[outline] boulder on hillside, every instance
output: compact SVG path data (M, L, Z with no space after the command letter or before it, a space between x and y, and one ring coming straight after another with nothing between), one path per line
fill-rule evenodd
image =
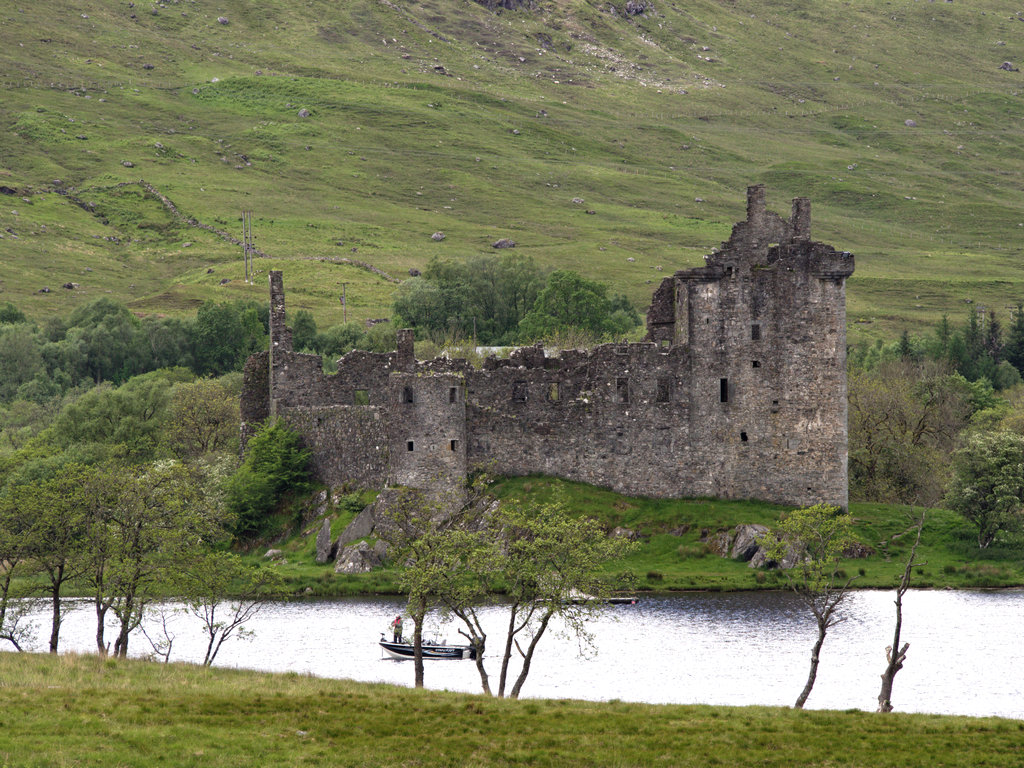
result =
M316 539L316 547L315 562L318 564L325 564L333 560L336 553L336 549L331 538L331 518L325 518Z
M770 531L766 526L755 524L740 524L735 530L731 550L731 558L748 563L760 548L760 540Z
M337 542L338 546L360 539L371 536L374 532L376 519L375 508L375 504L369 504L350 522L339 536Z
M379 540L373 547L367 541L361 541L356 544L345 547L338 553L335 566L335 573L352 574L365 573L384 564L387 550L386 545Z
M516 242L508 238L502 238L492 243L492 247L497 249L512 248L516 247Z

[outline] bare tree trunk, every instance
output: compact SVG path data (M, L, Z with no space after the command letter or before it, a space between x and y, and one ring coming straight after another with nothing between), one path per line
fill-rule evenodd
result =
M509 622L503 654L499 682L498 697L503 699L505 692L509 661L511 656L514 633L515 621L517 617L517 612L518 604L513 604L510 608L510 613Z
M426 600L420 599L414 611L410 611L414 624L413 642L414 654L414 688L424 688L424 670L422 650L422 633L426 612Z
M52 618L51 633L49 645L49 653L54 654L58 653L59 636L62 619L61 609L60 592L63 579L64 568L61 564L51 576L52 592Z
M95 608L97 620L96 635L97 649L100 656L107 656L107 647L105 641L105 616L109 606L99 601L95 602Z
M517 699L530 670L533 655L537 645L544 633L553 614L553 611L549 611L542 619L539 627L532 640L524 657L523 667L510 693L510 698Z
M891 700L893 684L895 675L902 669L910 643L905 643L900 648L902 619L902 598L909 588L913 568L924 564L915 562L916 551L919 544L926 514L922 512L917 524L917 535L906 564L901 582L897 590L895 603L896 607L896 617L893 641L886 649L887 665L881 676L882 683L878 700L878 712L884 713L893 711Z
M811 664L807 681L795 704L795 708L802 709L815 683L817 671L820 659L820 653L826 634L828 626L827 621L819 616L818 623L818 637L812 649Z

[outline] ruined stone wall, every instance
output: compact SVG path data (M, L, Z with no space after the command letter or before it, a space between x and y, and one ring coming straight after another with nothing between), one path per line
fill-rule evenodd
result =
M400 331L396 353L351 352L339 361L337 375L324 375L319 356L294 354L284 319L283 283L278 272L271 275L271 348L269 356L251 358L246 368L242 421L251 425L259 414L275 412L299 430L314 453L317 476L330 485L380 486L386 483L436 490L459 484L470 466L484 463L500 474L546 474L608 487L624 493L668 497L705 496L760 499L798 505L825 501L845 506L847 498L845 331L845 279L853 272L853 257L810 239L810 204L796 198L789 220L767 210L763 186L749 188L747 216L703 267L676 272L656 289L648 315L648 340L638 344L612 344L549 358L539 346L517 349L508 360L489 359L481 371L460 360L415 361L410 331Z

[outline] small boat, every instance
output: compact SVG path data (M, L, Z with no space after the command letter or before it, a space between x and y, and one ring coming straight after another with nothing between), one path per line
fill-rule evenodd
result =
M444 642L432 641L423 641L422 646L422 656L423 660L432 659L461 660L466 659L476 659L477 651L473 646L465 645L449 645ZM414 659L414 648L412 644L404 641L398 643L387 640L382 633L379 643L380 647L391 657L398 660Z
M613 596L601 598L574 590L569 595L567 602L577 605L598 602L602 602L614 605L636 605L640 600L634 596Z

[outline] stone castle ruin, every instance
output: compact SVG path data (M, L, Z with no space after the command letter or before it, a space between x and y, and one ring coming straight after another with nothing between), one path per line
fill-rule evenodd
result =
M412 330L398 331L397 351L385 354L352 351L339 360L337 374L324 374L320 356L294 352L286 325L282 272L270 272L270 349L247 360L242 398L243 442L266 417L277 416L299 432L312 452L316 476L328 486L381 487L392 484L437 491L462 481L471 466L489 464L498 475L544 474L646 496L748 498L795 505L823 502L847 506L847 419L845 281L854 271L854 256L810 239L810 201L797 197L788 220L766 209L764 186L748 188L747 219L734 226L729 240L700 267L682 270L663 280L652 296L645 342L605 344L589 350L569 350L550 358L540 346L517 348L508 359L488 358L481 370L460 359L415 360Z

